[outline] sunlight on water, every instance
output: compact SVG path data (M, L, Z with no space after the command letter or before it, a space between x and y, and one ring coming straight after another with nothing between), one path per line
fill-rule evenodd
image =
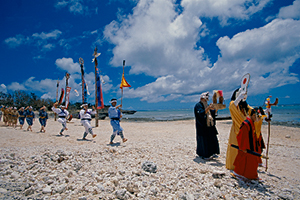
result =
M133 115L124 115L123 118L124 119L132 121L166 121L181 120L185 120L194 119L194 113L193 109L180 109L178 110L162 110L142 111L138 111ZM290 125L300 125L300 105L281 105L277 106L273 106L272 109L272 113L273 115L272 119L272 123L277 124L287 123ZM226 109L218 111L218 117L225 117L230 116L230 113L228 108L226 108Z

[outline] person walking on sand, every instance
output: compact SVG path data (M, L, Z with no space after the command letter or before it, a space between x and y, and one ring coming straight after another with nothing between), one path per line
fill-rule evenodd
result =
M257 171L259 163L259 157L246 152L248 151L246 150L250 150L254 152L259 153L259 150L257 137L254 123L260 120L258 114L258 108L255 108L251 110L251 112L250 117L247 117L243 122L240 127L238 135L236 136L237 138L239 150L234 162L234 167L235 165L234 171L232 175L237 178L243 180L259 180Z
M81 124L85 127L85 131L83 135L83 140L86 140L86 136L90 133L94 139L97 135L93 133L92 127L90 123L93 114L98 114L93 105L92 109L88 109L88 104L84 104L80 107L84 108L80 111L80 114Z
M14 107L12 111L12 125L15 129L17 127L17 123L19 115L16 107Z
M196 120L196 134L197 146L196 151L197 155L206 160L210 160L213 158L219 157L216 155L220 153L218 140L217 137L218 132L215 126L215 118L217 110L215 110L212 104L208 105L209 93L210 92L205 92L200 95L200 101L195 105L194 109L194 113Z
M39 113L39 121L41 125L41 127L40 132L44 132L45 134L46 130L45 129L47 120L48 118L48 113L46 111L46 106L44 106L40 108Z
M3 121L5 126L7 126L8 122L8 113L7 106L3 106L1 109L3 114Z
M2 110L4 109L1 109L5 106L3 105L1 105L0 108L0 122L2 119L3 111Z
M113 141L115 137L117 134L120 135L121 138L124 143L128 140L124 137L123 130L123 129L120 125L120 121L122 117L122 114L120 110L118 109L123 106L121 105L116 106L117 104L117 99L112 98L110 102L111 103L111 107L109 107L108 111L108 115L111 120L110 123L113 129L113 133L111 136L110 143L108 144L114 144Z
M35 115L33 111L31 110L33 109L32 106L28 106L25 108L26 116L26 121L28 125L27 131L31 130L30 131L32 132L32 126L35 119Z
M68 130L67 125L67 119L65 119L69 116L69 112L65 109L65 106L61 105L60 108L57 108L58 104L58 102L55 102L52 108L52 111L58 114L58 119L57 121L62 124L63 127L59 133L61 135L63 135L63 131L66 130Z
M22 107L18 110L19 118L19 122L21 131L22 130L24 123L26 115L26 111L25 111L24 107Z
M12 126L12 115L13 107L9 107L8 110L8 126Z

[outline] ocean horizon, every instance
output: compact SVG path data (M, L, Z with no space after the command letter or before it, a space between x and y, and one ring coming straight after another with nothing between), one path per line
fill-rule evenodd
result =
M144 110L139 110L134 114L130 115L126 114L123 114L123 120L134 121L168 121L185 120L189 120L194 119L194 108L190 108L188 109L176 109ZM290 105L282 105L272 106L272 124L279 125L283 125L300 127L300 104L294 104ZM230 112L228 106L224 109L218 111L218 118L230 117Z

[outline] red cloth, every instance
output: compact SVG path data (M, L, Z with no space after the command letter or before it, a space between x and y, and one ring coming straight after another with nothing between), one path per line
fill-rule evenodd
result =
M257 170L259 161L259 157L253 155L239 150L236 158L234 162L234 172L249 179L257 179L258 175ZM239 149L244 150L252 150L256 152L258 152L257 139L255 131L255 127L253 121L249 118L246 119L250 122L250 124L247 123L246 120L242 123L240 130L237 136L237 138ZM251 149L250 142L250 137L252 137L253 149ZM250 125L252 129L252 134L250 131Z

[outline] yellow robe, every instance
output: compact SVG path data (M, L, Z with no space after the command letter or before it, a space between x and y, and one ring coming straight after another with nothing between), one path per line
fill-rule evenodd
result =
M233 144L238 146L237 138L236 137L239 132L241 124L245 120L247 116L245 116L238 106L235 106L234 101L231 101L230 104L229 108L231 115L232 121L232 125L229 138L227 150L226 159L226 168L230 170L234 170L234 166L233 164L238 153L238 150L230 146L230 144ZM263 122L262 117L260 120L254 123L257 136L257 138L260 136L261 132L262 120ZM252 107L248 105L249 110L247 114L249 116L253 108Z
M232 121L232 125L229 138L227 150L226 159L226 168L230 170L234 170L234 166L233 164L238 153L238 150L230 146L230 144L233 144L238 146L237 138L236 137L239 132L240 127L242 123L246 118L247 116L245 116L239 108L239 107L234 104L234 101L231 101L230 104L229 108L231 115ZM249 111L248 116L252 108L248 106L250 108Z

